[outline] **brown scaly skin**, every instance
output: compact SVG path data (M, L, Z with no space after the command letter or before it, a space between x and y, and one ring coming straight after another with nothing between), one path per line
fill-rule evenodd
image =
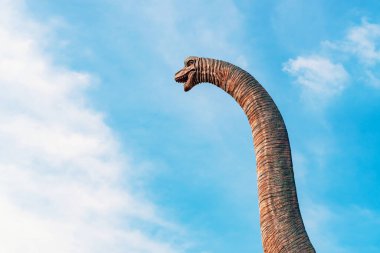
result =
M247 116L252 129L256 157L261 231L264 253L294 253L315 252L305 229L299 208L294 177L290 146L284 121L277 107L265 89L250 74L236 66L223 61L197 57L188 57L185 61L185 67L175 74L175 80L184 84L184 90L188 91L197 84L207 82L214 84L228 93L239 103Z

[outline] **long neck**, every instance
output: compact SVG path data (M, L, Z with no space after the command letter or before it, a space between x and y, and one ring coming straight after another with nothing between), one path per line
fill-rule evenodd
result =
M282 117L276 105L265 89L247 72L229 63L211 59L202 58L199 63L202 70L196 78L201 82L210 82L221 88L233 97L240 105L248 118L252 131L256 156L261 231L264 253L293 252L315 252L305 229L299 208L294 177L290 146L286 127Z

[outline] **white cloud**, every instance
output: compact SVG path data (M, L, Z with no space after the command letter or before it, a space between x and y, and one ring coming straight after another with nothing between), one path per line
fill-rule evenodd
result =
M177 246L165 241L161 242L146 231L139 228L138 221L148 227L163 231L177 228L157 215L155 206L133 195L131 190L121 185L120 178L124 178L131 166L126 157L122 155L112 131L105 125L102 115L87 106L83 89L94 81L91 75L74 71L54 64L52 59L43 50L43 45L46 41L46 27L33 21L24 13L22 2L1 0L0 7L0 101L0 252L83 252L126 252L133 253L152 252L163 253L178 252Z
M337 52L343 52L349 56L353 56L357 62L354 62L356 69L361 71L359 78L365 80L365 82L373 87L378 88L380 87L380 78L377 73L380 66L380 24L373 24L368 22L363 19L362 23L360 25L352 27L348 30L345 37L340 41L333 42L327 41L323 42L322 45Z
M337 49L345 51L355 56L363 63L369 65L373 65L380 62L380 25L376 24L372 24L365 21L363 21L361 25L350 28L347 33L346 37L343 41L335 43L330 43Z
M300 56L295 59L288 60L284 65L283 70L296 77L296 81L301 87L307 98L316 99L319 101L328 99L333 96L338 94L346 87L349 76L344 67L340 64L333 63L330 59L316 55L312 56L305 56L307 57Z
M303 95L309 100L314 100L318 102L325 102L345 89L348 81L351 76L357 81L362 81L376 88L380 88L380 78L378 74L378 69L380 65L380 24L373 24L363 20L360 25L349 28L345 36L342 40L333 42L327 41L322 41L322 49L325 49L324 56L320 54L315 54L311 56L298 56L297 58L288 60L284 65L284 71L296 77L296 81L303 89ZM348 58L354 58L354 62L349 63L355 66L355 74L351 74L346 71L347 62ZM337 64L331 59L337 59L337 56L343 60ZM339 57L342 53L344 53L343 57Z

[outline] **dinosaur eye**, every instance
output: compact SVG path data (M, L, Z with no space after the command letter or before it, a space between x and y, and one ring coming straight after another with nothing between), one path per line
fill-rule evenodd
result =
M189 60L186 65L187 67L193 64L194 64L194 60Z

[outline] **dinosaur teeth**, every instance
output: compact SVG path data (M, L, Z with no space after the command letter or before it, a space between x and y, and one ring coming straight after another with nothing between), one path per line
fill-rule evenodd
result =
M175 81L179 83L183 83L187 81L188 80L188 76L186 75L185 75L175 78Z

